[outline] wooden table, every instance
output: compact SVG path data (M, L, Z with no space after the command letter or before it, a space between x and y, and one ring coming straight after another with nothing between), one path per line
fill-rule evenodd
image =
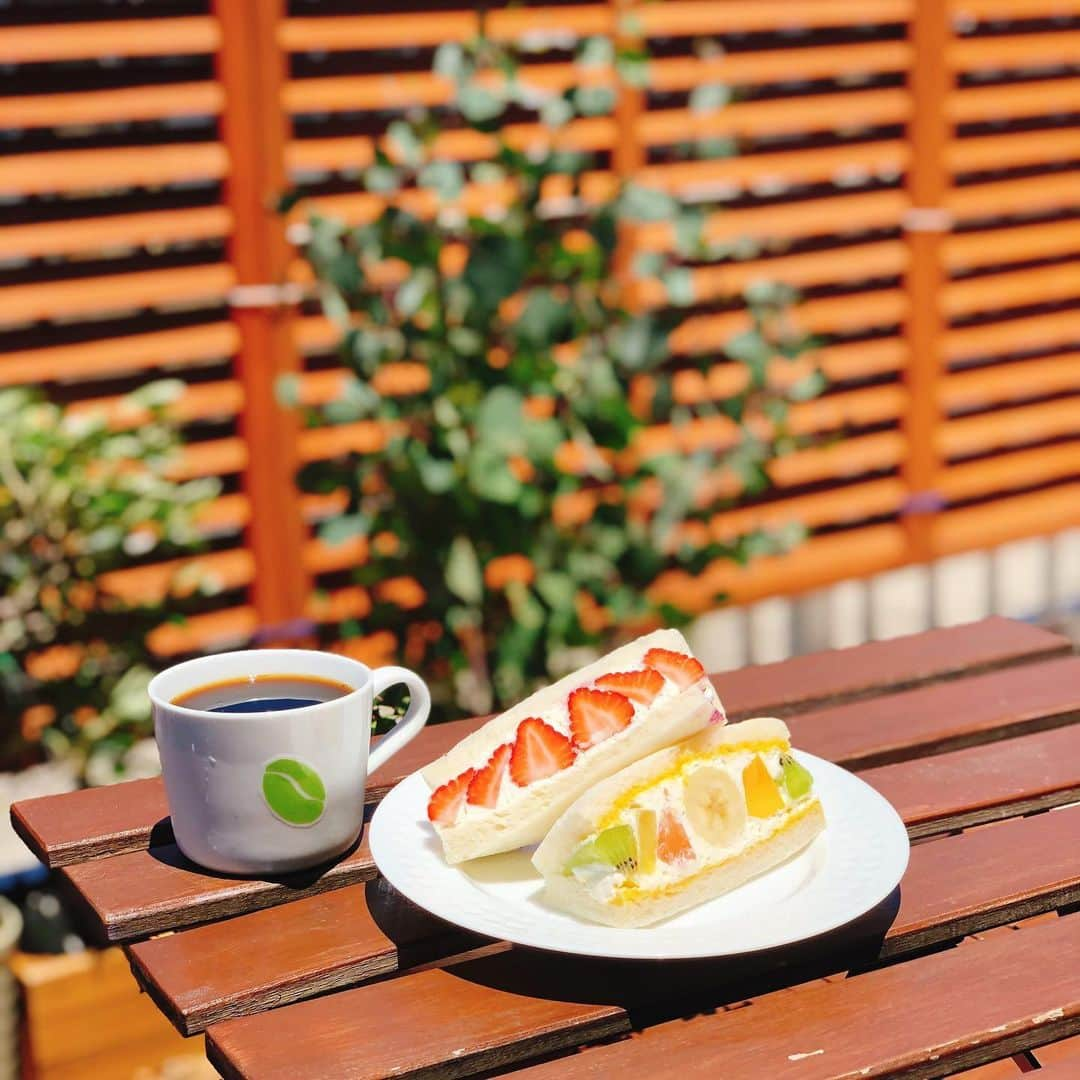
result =
M857 925L794 950L733 961L638 964L585 961L524 950L464 933L413 908L381 881L365 842L326 871L271 881L236 880L203 872L182 857L172 841L162 785L150 779L26 802L13 806L14 825L39 858L59 869L100 941L124 943L137 980L183 1034L204 1033L210 1061L227 1077L286 1078L501 1075L569 1080L579 1077L783 1078L947 1075L976 1065L981 1078L1012 1077L1041 1065L1047 1077L1080 1076L1080 714L1080 663L1066 640L1036 627L997 619L725 673L714 679L733 720L768 713L787 716L795 744L853 769L894 803L915 842L901 889ZM372 780L369 801L479 725L473 720L430 728Z

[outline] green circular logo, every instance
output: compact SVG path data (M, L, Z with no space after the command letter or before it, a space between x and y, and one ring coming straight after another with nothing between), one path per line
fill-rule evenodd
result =
M271 761L265 768L262 781L262 790L265 801L272 812L285 823L296 826L309 826L314 824L322 817L326 802L326 792L324 784L317 772L310 766L297 760L283 757Z

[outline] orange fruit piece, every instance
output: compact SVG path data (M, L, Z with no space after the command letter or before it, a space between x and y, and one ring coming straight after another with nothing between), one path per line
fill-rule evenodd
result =
M773 779L761 757L757 754L744 769L742 774L747 811L752 816L760 818L768 817L783 809L784 803L779 787Z
M672 864L691 861L694 857L694 852L684 826L670 807L665 807L660 816L657 833L656 855L665 863Z

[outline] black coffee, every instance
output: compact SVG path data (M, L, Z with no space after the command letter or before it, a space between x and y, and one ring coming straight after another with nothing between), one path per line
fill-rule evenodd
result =
M352 687L336 681L308 676L286 674L282 675L272 674L227 680L205 685L186 692L173 699L173 704L189 708L220 713L245 713L293 710L340 698L352 692Z

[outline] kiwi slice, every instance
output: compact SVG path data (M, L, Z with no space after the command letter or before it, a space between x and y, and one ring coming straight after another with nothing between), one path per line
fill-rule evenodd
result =
M633 830L629 825L621 824L606 829L580 845L571 856L566 865L565 869L568 874L575 869L598 864L610 866L625 873L633 871L637 865L637 847Z
M784 753L780 758L783 783L790 798L794 801L806 795L811 791L813 784L812 774L792 756Z

